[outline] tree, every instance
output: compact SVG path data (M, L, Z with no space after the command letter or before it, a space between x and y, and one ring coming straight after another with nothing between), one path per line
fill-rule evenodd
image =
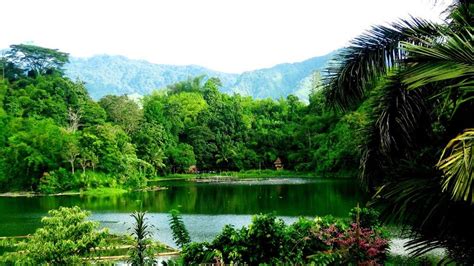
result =
M191 165L195 165L196 163L193 147L187 144L183 143L179 143L168 147L165 152L167 159L166 165L171 168L172 173L184 172L188 170Z
M139 124L143 117L143 113L142 110L136 102L124 95L122 96L108 95L100 99L99 103L106 112L109 121L122 127L123 130L129 135L137 130Z
M167 92L168 90L170 94L178 94L184 92L194 92L201 93L204 89L202 84L205 77L204 75L203 75L192 78L190 77L186 80L170 85L167 88Z
M82 117L80 109L76 111L69 107L68 110L68 116L69 124L66 130L72 133L75 133L79 128L81 126L80 121Z
M59 168L63 161L63 156L64 146L66 142L64 131L51 120L47 119L42 120L17 118L12 120L7 127L12 132L2 153L5 157L5 168L8 179L4 181L11 187L36 189L40 179L45 173Z
M54 71L62 72L61 68L69 61L69 57L67 53L60 52L56 49L45 48L33 45L23 44L19 44L15 45L11 45L10 48L6 54L7 61L13 64L27 73L30 73L36 75L43 75L49 72Z
M473 139L466 135L450 140L467 128L473 128L472 120L465 120L474 113L473 102L474 47L472 43L473 4L468 1L456 1L448 10L449 15L444 24L437 24L421 19L414 18L385 26L379 26L353 40L350 46L341 52L336 63L329 71L326 98L332 104L344 110L351 110L365 100L370 102L374 111L366 133L367 137L363 146L362 171L361 176L371 190L382 186L377 192L378 202L384 202L385 215L411 225L414 239L409 245L417 255L439 246L447 247L452 258L461 263L472 263L474 259L474 236L469 228L474 221L472 194L472 159L470 149L460 152L460 147L468 148ZM444 147L448 143L446 154L458 155L442 159L438 165L444 171L439 171L435 166ZM463 164L467 167L449 167ZM462 183L470 185L458 186Z
M146 161L151 164L156 172L157 172L165 167L164 160L165 162L165 146L168 141L167 131L166 133L163 126L153 123L146 123L142 123L137 131L133 136L133 142L136 146L136 150L137 156L141 159Z
M70 134L72 135L67 134L65 146L64 144L64 152L62 153L65 160L69 162L71 167L71 172L74 176L75 170L75 164L77 159L80 155L80 149L78 141L78 139L75 134Z

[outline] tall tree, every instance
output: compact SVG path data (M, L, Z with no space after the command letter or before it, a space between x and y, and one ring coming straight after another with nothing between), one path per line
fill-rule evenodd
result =
M41 75L56 71L62 72L62 68L69 60L69 55L56 49L52 49L26 44L18 44L12 45L6 54L6 60L27 73L35 75Z

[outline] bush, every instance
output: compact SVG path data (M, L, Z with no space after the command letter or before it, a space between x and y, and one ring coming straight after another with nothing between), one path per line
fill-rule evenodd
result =
M322 229L316 233L317 238L322 240L328 247L331 252L337 252L342 255L342 257L344 264L352 264L375 265L382 264L386 259L386 252L388 248L388 239L385 238L378 232L368 228L363 228L356 224L352 224L349 230L341 230L333 225Z
M146 175L141 173L135 172L137 173L133 173L122 175L120 179L121 182L125 187L133 189L141 188L145 186L147 181Z
M383 233L377 229L365 228L357 224L349 225L341 220L331 216L317 217L313 220L301 218L296 222L288 226L281 220L272 215L258 215L253 217L252 222L248 227L236 229L229 225L225 226L220 234L210 243L193 243L184 245L182 250L183 262L187 264L212 263L249 264L279 264L283 263L296 264L304 264L313 263L318 265L337 264L382 264L386 259L386 252L388 248L388 240Z
M214 239L210 245L210 248L214 250L219 250L221 255L224 262L229 263L240 264L244 262L244 257L247 257L247 253L249 252L247 247L248 245L246 237L247 235L247 229L243 228L240 230L236 230L233 226L229 225L225 225L221 233Z
M197 265L203 263L211 263L216 262L216 255L213 250L209 248L209 243L205 242L198 243L194 242L188 244L183 247L182 252L182 256L184 265ZM221 260L217 259L219 261Z
M248 228L246 239L248 244L248 250L249 250L247 259L250 264L261 263L270 263L272 264L280 262L285 262L289 252L287 243L286 242L286 226L282 220L277 218L272 215L258 215L253 217L252 222Z
M134 242L133 246L129 251L129 262L133 265L152 265L157 262L154 259L154 251L150 248L152 243L151 237L152 235L151 227L148 223L146 216L146 212L134 212L131 216L134 218L135 222L132 229L133 230L132 235L134 238Z
M40 181L39 188L40 192L50 194L60 192L71 188L71 181L72 177L70 172L63 168L59 168L58 170L53 171L44 173Z
M78 171L73 175L67 170L63 168L59 168L58 170L53 171L44 174L42 178L40 179L39 190L44 193L49 194L61 192L68 190L75 190L86 188L117 187L117 178L111 174L107 174L102 172L96 172L92 171L80 172ZM127 179L129 183L124 184L129 187L133 187L138 184L142 184L144 182L142 177L133 177L135 178Z
M172 232L173 239L177 245L177 246L181 248L187 244L189 244L191 241L189 234L183 222L179 212L178 210L172 210L170 213L169 221Z
M77 188L90 188L111 187L117 187L117 181L115 176L111 174L102 173L102 172L87 171L84 173L80 173L79 176L79 184Z
M364 228L375 228L379 226L380 226L380 222L379 217L380 217L380 213L374 209L370 208L365 208L355 207L350 210L349 216L350 216L353 223L357 223L358 222L361 227Z
M78 206L70 208L62 207L56 210L50 210L47 216L42 218L43 227L36 230L32 237L28 240L19 244L19 252L14 256L10 256L15 261L21 264L31 264L29 265L48 264L59 265L80 263L82 257L90 255L91 250L99 245L106 235L106 231L96 231L99 222L85 221L91 213L81 210Z

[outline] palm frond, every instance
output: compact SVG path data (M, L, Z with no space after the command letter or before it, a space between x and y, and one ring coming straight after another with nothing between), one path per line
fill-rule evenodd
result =
M409 67L403 74L403 82L410 89L415 89L434 82L447 81L450 87L469 89L470 86L465 86L466 83L472 85L474 73L474 46L472 41L474 37L470 31L465 31L461 34L450 32L448 36L443 34L440 38L434 38L424 42L420 45L405 42L401 42L402 49L409 53L409 57L406 61Z
M472 0L454 0L444 13L448 15L447 19L447 23L450 29L455 30L455 31L461 29L470 28L474 27L473 13L474 11L474 3L472 3Z
M470 255L474 250L473 240L474 234L471 229L466 231L474 221L474 210L464 202L454 202L449 199L449 195L441 191L438 178L419 178L407 177L406 179L388 183L379 189L377 193L374 197L376 203L384 206L382 216L387 221L412 225L404 229L409 231L411 240L406 244L412 255L417 256L425 253L436 248L448 248L449 255L461 254Z
M474 204L474 184L473 180L474 162L474 128L467 129L467 130L450 141L444 150L440 160L437 165L438 168L443 171L444 175L442 181L442 187L443 191L447 191L450 193L453 200L470 202L470 204Z
M425 20L414 18L409 20L405 20L386 26L376 26L362 35L353 40L349 46L341 51L327 69L328 73L325 79L326 86L325 90L326 98L329 103L342 109L346 109L357 103L364 98L373 80L388 73L393 68L399 65L400 61L407 56L400 46L401 41L417 44L430 37L439 36L444 29L443 27Z
M372 104L374 111L372 117L373 122L366 131L366 142L363 147L361 165L361 176L363 181L370 183L370 178L377 178L378 173L382 171L382 162L388 163L401 157L407 157L413 149L417 147L424 142L422 138L426 138L426 134L425 130L430 120L429 115L429 106L426 105L425 100L427 91L423 90L406 90L400 80L398 73L389 77L378 90L378 94Z

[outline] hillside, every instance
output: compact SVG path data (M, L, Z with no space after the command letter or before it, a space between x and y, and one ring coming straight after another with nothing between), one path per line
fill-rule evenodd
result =
M294 94L303 99L307 98L309 91L308 77L315 71L321 70L327 63L332 55L332 53L324 56L316 57L301 62L280 64L273 67L246 72L239 74L233 74L215 71L197 65L179 66L172 65L154 64L141 60L132 60L122 56L99 55L87 58L71 58L70 63L66 65L66 73L70 78L84 81L89 92L94 99L98 99L108 94L122 95L127 94L137 94L144 95L149 94L152 90L162 88L193 76L203 75L220 78L223 84L222 91L230 94L235 93L252 96L256 98L276 98L285 97L290 94Z

